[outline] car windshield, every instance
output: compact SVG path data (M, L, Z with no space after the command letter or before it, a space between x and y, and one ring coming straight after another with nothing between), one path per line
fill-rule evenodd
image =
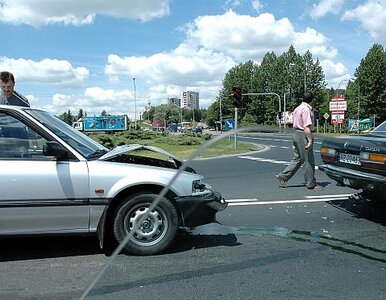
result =
M39 122L41 123L59 137L83 156L90 159L97 158L108 152L109 150L84 134L75 129L64 122L58 118L47 112L41 110L29 109L23 110L26 112Z
M380 135L385 135L386 137L386 121L385 121L382 123L374 129L371 133L371 134Z

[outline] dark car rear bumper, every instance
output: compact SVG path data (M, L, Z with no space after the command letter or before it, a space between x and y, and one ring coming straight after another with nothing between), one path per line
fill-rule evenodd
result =
M386 176L359 171L340 167L332 165L322 165L317 168L322 171L326 173L329 177L335 180L341 184L355 189L363 189L373 191L386 191Z
M216 213L223 210L227 207L228 203L223 199L220 193L213 191L213 192L206 194L194 196L177 197L176 200L178 204L182 214L183 222L183 226L188 227L193 227L202 225L214 222L215 220Z

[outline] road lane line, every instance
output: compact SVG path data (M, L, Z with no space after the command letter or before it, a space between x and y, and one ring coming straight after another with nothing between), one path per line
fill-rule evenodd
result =
M276 164L287 164L291 163L289 161L285 161L270 159L257 157L251 156L238 156L238 158L251 160L256 161L264 162L268 162Z
M290 163L290 161L286 161L271 159L264 158L252 156L249 156L241 155L237 157L241 159L246 159L261 162L267 162L275 164L280 164L289 165ZM318 166L315 166L315 170L318 170ZM303 167L302 165L301 167Z
M352 195L353 194L334 194L332 195L327 195L311 196L305 196L305 198L311 198L315 199L319 198L323 198L338 197L348 197Z
M314 203L331 201L338 200L348 200L349 198L345 196L340 197L321 198L313 199L306 199L284 200L261 201L254 199L226 199L227 203L228 201L228 206L238 206L257 205L265 205L284 204L288 204L309 203Z

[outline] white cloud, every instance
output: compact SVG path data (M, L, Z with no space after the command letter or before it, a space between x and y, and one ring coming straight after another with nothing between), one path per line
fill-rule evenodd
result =
M312 8L310 12L310 16L315 19L322 17L328 14L329 13L335 14L335 15L339 13L341 8L345 1L346 0L319 0L321 1L317 4L313 4Z
M68 110L77 113L80 107L90 115L99 115L104 109L110 113L119 114L127 114L134 117L134 104L133 106L134 99L132 91L126 90L116 91L112 89L103 89L99 87L92 87L85 89L83 94L75 94L71 95L58 93L54 94L52 98L52 103L53 107L50 105L44 108L50 111L54 108L55 112L63 112Z
M260 0L252 0L251 3L252 6L255 11L258 12L263 8L263 5Z
M217 81L221 80L218 75L224 73L236 64L231 58L221 53L216 52L204 48L194 49L190 46L186 44L181 44L178 48L168 53L159 53L146 57L121 57L117 55L109 54L107 65L105 69L105 73L110 76L126 75L131 74L135 77L140 77L144 76L150 83L185 85Z
M138 57L134 56L124 57L114 54L109 54L105 72L114 81L130 76L137 78L137 85L141 85L141 82L149 85L149 94L145 97L155 104L165 103L167 97L179 96L180 92L188 89L198 91L200 95L200 100L203 107L208 106L217 95L221 87L221 81L228 70L239 62L243 62L250 59L258 61L268 52L274 51L277 55L287 50L292 43L298 52L302 54L309 49L314 57L331 63L325 66L331 69L326 73L334 78L348 74L342 63L335 63L331 61L337 57L337 50L329 45L329 41L326 36L312 28L308 28L303 32L296 32L288 19L284 18L276 21L273 15L267 13L254 17L243 15L238 15L230 10L222 15L210 16L203 16L196 19L185 28L187 37L185 42L181 44L173 51Z
M192 86L197 87L194 90L199 92L203 103L209 103L210 99L203 98L204 90L216 88L218 91L221 87L221 81L225 73L236 64L234 60L220 52L216 52L203 48L194 49L190 46L186 44L181 44L178 48L168 53L159 53L146 57L122 57L112 54L109 55L107 64L105 68L105 73L116 81L120 76L126 77L129 75L135 77L138 85L145 80L147 84L154 87L150 89L150 99L158 102L165 101L167 97L179 96L180 92L187 89Z
M119 18L123 18L138 19L142 21L148 21L154 18L159 18L169 15L169 0L148 0L144 1L128 0L116 0L112 1L98 0L89 1L69 0L62 1L46 0L3 0L0 5L0 22L15 24L26 24L36 27L40 27L48 24L61 23L65 25L72 25L79 26L92 23L98 14Z
M325 58L334 59L337 55L337 49L332 47L328 46L328 41L327 37L312 28L306 28L305 32L297 32L293 41L293 44L297 51L301 53L305 53L308 49L312 53L314 58L321 58L321 59Z
M134 114L133 93L125 87L119 86L120 82L135 77L137 84L137 112L144 109L150 99L153 106L165 103L167 98L178 96L182 90L193 90L199 92L202 107L208 106L217 95L226 72L236 64L250 60L259 61L268 52L272 51L279 55L293 44L297 52L302 54L309 49L314 57L324 62L324 68L327 78L339 78L347 73L343 65L333 61L338 55L337 50L329 45L329 41L327 37L313 28L307 28L303 31L296 31L288 18L277 19L268 12L257 16L239 15L230 10L221 15L202 16L195 19L184 28L187 39L172 51L161 52L146 56L123 56L112 53L108 56L105 68L105 73L113 84L113 88L90 87L78 94L65 95L62 91L55 91L51 104L43 107L48 110L59 114L69 109L75 113L81 108L93 114L98 114L103 110L117 114L128 113L132 118ZM76 2L72 0L57 2L57 7L50 5L54 1L44 0L35 1L29 0L23 1L24 10L19 10L15 13L9 9L18 9L17 1L5 0L9 6L0 6L0 22L23 23L38 26L55 22L78 25L93 22L95 15L102 14L124 18L134 18L136 13L141 20L164 16L169 13L168 1L155 1L154 11L150 5L153 1L142 1L137 3L133 9L132 1L124 0L109 2L99 0ZM19 59L0 58L0 68L14 71L17 81L27 80L31 82L48 83L52 85L80 87L89 77L89 70L83 67L75 67L65 60L46 59L39 61ZM260 1L253 1L256 9L261 6ZM38 9L41 3L47 4L46 8ZM37 97L33 102L40 103Z
M89 71L84 67L73 67L70 62L64 60L48 59L44 59L40 61L37 61L25 59L15 59L4 57L0 57L0 70L11 70L14 75L17 82L24 81L44 83L56 86L69 87L74 87L81 86L89 76Z
M279 52L286 51L293 40L295 33L291 23L286 17L276 21L272 14L266 13L260 15L256 17L245 15L239 15L230 10L222 15L198 17L187 26L187 43L191 45L200 45L208 49L213 49L221 51L241 61L252 59L256 60L262 57L266 52L274 49Z
M372 37L376 42L380 42L385 43L386 41L386 0L369 0L364 4L359 6L354 9L346 11L343 16L341 20L356 20L360 22L365 30L367 30Z
M350 77L350 75L348 69L342 63L333 61L328 59L324 59L326 60L321 60L320 63L324 71L325 75L327 79L327 84L331 87L337 88L339 84L343 80L347 79L347 81ZM343 87L342 85L339 87Z

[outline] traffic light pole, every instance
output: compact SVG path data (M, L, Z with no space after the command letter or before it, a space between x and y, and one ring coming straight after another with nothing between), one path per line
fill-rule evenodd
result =
M237 122L238 118L238 109L239 108L235 107L235 114L234 131L234 149L237 149L237 136L238 120Z

